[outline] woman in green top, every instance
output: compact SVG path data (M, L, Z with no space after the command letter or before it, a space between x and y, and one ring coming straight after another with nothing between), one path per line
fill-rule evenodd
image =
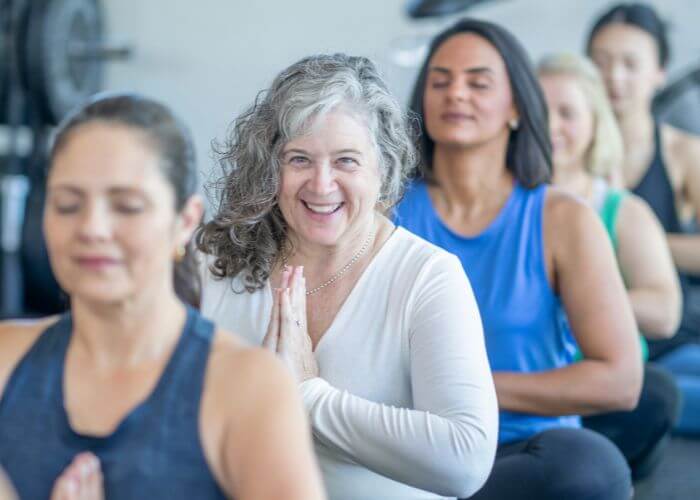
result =
M600 77L594 65L580 56L565 54L546 57L539 66L540 79L549 108L554 172L553 182L583 197L598 211L610 237L640 331L643 352L647 353L644 337L651 339L669 338L676 331L680 319L681 299L680 286L662 228L645 202L631 193L617 188L623 152L623 144ZM679 391L671 376L658 367L647 363L644 385L638 407L630 412L618 412L584 419L584 425L605 434L618 445L629 461L634 476L639 478L651 471L657 462L678 413Z

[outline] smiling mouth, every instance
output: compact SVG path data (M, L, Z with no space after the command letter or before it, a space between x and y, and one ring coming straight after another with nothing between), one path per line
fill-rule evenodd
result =
M334 204L313 204L302 200L302 204L310 211L315 214L324 215L329 215L335 213L343 207L345 203L343 202L338 203Z

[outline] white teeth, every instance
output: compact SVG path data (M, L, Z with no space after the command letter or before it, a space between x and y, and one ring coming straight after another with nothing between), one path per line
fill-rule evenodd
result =
M305 201L305 205L312 211L316 213L323 214L329 214L333 212L338 209L341 205L341 203L332 205L317 205L306 202Z

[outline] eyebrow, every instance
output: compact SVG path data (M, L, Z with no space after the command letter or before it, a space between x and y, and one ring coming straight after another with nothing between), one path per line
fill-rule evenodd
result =
M148 197L140 190L132 187L124 186L116 186L108 189L108 195L134 195L146 198ZM76 186L63 184L57 184L59 185L49 186L49 190L57 191L57 190L70 192L72 194L83 197L85 196L85 191Z
M477 66L475 67L467 68L463 70L464 73L469 74L491 74L494 72L491 68L484 66ZM448 68L437 66L432 66L429 70L444 74L450 74L453 72Z
M284 155L286 155L292 153L298 153L308 155L310 154L306 151L305 150L296 148L292 148L292 149L285 150L281 153Z
M356 154L363 157L363 153L361 151L351 148L347 148L343 149L332 152L333 155L349 153Z
M363 156L363 153L359 150L351 148L346 148L338 150L332 151L331 154L335 155L340 154L351 153ZM301 149L297 148L293 148L288 150L283 151L283 155L287 155L291 153L298 153L308 155L312 155L308 151Z

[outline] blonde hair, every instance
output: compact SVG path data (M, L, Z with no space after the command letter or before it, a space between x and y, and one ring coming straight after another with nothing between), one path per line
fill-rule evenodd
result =
M595 65L587 58L573 54L564 53L549 55L542 59L538 67L539 76L556 75L561 75L574 77L589 103L594 121L593 139L586 153L585 168L591 174L609 179L612 174L621 167L624 151L623 141L614 115L607 96L603 81Z

